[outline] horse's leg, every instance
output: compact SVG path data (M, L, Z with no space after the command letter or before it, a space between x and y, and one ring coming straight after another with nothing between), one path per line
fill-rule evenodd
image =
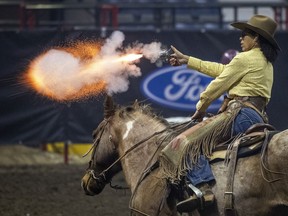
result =
M133 207L138 210L149 215L166 216L200 216L199 212L196 209L194 212L181 214L177 212L176 205L176 201L175 194L171 193L168 183L167 185L167 180L163 178L161 171L156 171L151 174L145 179L141 183L136 191L134 198L134 203ZM134 214L137 215L142 215L140 214Z
M131 203L133 208L138 210L140 212L150 215L176 216L177 214L175 206L176 206L176 202L172 200L169 202L167 202L167 198L169 195L170 190L166 179L163 178L163 175L157 170L155 170L147 176L135 190L132 194L133 194ZM135 215L142 215L138 214L134 210Z

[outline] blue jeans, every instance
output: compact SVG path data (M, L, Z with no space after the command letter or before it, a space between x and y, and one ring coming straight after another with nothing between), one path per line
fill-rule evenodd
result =
M190 182L194 185L196 185L203 182L208 182L215 179L210 166L209 162L204 155L202 155L199 157L198 164L193 167L193 169L189 170L186 177L187 177Z
M234 121L233 127L232 128L232 132L233 136L239 134L239 133L243 133L252 125L256 123L262 123L264 122L260 115L254 110L250 108L242 108L239 112ZM215 179L208 161L203 155L201 155L198 161L198 163L193 169L188 171L187 176L188 180L194 185L205 182L208 182Z
M254 124L259 123L264 123L263 119L262 118L256 111L251 108L242 108L239 113L236 117L233 125L232 132L233 136L238 135L236 134L244 133L248 128Z

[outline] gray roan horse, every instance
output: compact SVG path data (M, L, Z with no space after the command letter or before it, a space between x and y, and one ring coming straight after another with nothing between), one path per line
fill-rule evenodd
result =
M117 173L122 170L126 180L132 192L130 203L131 215L177 215L176 206L177 199L179 198L177 191L162 174L160 166L152 166L156 162L161 149L171 141L171 139L185 129L181 124L169 124L166 120L159 117L152 113L148 105L141 105L137 102L130 106L125 107L119 106L115 106L110 96L105 102L104 111L104 119L93 133L94 138L94 142L91 160L81 183L84 190L87 195L95 195L101 193L106 184L110 182L113 176ZM234 195L234 208L239 216L274 216L288 216L288 130L275 134L264 153L238 159L235 172L233 193ZM227 179L227 167L222 160L211 164L212 169L216 179L216 184L213 188L217 201L214 206L192 213L192 215L225 215L224 208L224 195Z

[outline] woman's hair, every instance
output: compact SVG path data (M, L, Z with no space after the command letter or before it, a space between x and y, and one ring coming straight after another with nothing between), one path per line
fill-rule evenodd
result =
M272 63L276 60L278 56L278 52L277 48L276 48L266 39L262 36L255 32L249 29L245 29L244 31L255 37L256 36L258 35L259 47L260 45L261 50L268 61Z
M268 61L272 63L277 59L278 55L278 50L270 43L263 37L260 34L258 39L259 41L259 43L261 50Z

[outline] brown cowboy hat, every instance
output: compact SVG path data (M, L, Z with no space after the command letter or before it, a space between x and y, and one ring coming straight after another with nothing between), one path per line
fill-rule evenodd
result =
M280 50L280 48L278 44L274 38L274 35L276 31L277 27L277 23L272 19L266 16L262 15L254 15L254 16L250 18L247 22L237 22L230 24L234 27L241 30L248 29L249 29L257 33L266 39L276 48Z

